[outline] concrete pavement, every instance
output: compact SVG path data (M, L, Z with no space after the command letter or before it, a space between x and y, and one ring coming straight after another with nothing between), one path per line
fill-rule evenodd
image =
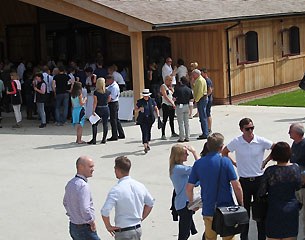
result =
M157 201L151 214L143 223L143 240L172 240L177 239L178 223L172 221L170 210L172 187L168 174L168 160L171 146L176 143L177 138L164 141L160 140L161 134L156 125L153 128L151 150L148 154L144 154L141 139L140 127L128 122L123 124L127 139L114 142L109 142L105 145L81 145L75 144L75 131L70 124L60 127L50 124L44 129L38 129L39 121L24 121L23 128L17 129L11 128L15 120L12 114L4 114L2 123L3 127L0 131L0 143L1 163L0 174L2 178L0 184L0 240L16 239L35 240L57 240L70 239L68 232L68 221L62 203L65 184L75 173L75 161L81 155L90 155L95 161L95 170L93 178L89 179L96 211L98 233L102 240L113 239L104 228L99 212L109 190L116 182L113 170L114 158L120 155L126 155L132 160L131 176L145 184ZM282 141L292 142L288 134L289 125L294 122L305 122L305 109L301 108L232 106L216 106L212 108L213 120L213 132L219 132L224 135L226 143L239 134L238 121L244 117L250 117L254 122L256 134L263 136L275 142ZM205 141L195 139L200 133L200 127L198 118L190 119L191 127L191 140L189 144L193 146L200 152ZM200 234L190 237L190 240L199 240L203 231L203 225L199 211L194 217ZM91 137L91 127L87 121L84 129L83 140L89 141ZM250 240L256 239L256 232L252 222ZM187 164L193 164L194 160L190 156ZM169 126L167 126L167 136L170 136ZM174 123L178 133L178 123ZM100 132L98 137L102 138Z

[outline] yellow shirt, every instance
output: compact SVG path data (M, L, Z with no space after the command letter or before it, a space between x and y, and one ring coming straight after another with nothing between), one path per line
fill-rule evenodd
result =
M195 102L199 102L199 101L203 96L207 95L207 84L205 79L200 75L195 81L194 87L193 89L193 93Z

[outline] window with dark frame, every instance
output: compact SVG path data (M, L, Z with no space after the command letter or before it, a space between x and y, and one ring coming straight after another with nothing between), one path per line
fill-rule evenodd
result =
M300 53L300 41L299 28L295 26L293 26L288 29L284 29L281 31L282 49L282 55L283 57L288 56L299 55Z
M238 65L247 64L258 62L259 58L258 53L258 37L257 32L253 31L250 31L245 34L244 34L237 36L236 40L237 48L237 63Z

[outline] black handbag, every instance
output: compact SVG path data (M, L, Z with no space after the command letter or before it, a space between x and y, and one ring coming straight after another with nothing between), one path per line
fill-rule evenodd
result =
M160 117L158 117L158 129L161 129L163 127L163 123Z
M268 196L266 195L256 198L251 204L252 206L252 219L258 222L266 220L265 219L267 214L268 206Z
M241 206L228 206L226 207L217 207L213 216L212 227L213 230L222 237L230 236L241 233L249 222L249 217L247 212L245 208ZM216 201L217 201L219 190L219 183L222 167L222 163L223 159L221 158L219 174L218 173L217 190Z
M230 206L228 207L217 207L213 217L212 228L214 231L222 237L230 236L241 233L249 222L249 219L248 214L245 208L241 206Z

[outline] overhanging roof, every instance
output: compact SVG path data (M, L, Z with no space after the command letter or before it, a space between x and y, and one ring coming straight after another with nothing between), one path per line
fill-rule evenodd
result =
M107 7L121 13L150 24L152 25L152 29L167 27L172 27L210 23L231 21L235 20L254 19L285 16L301 15L305 15L305 0L88 0Z

